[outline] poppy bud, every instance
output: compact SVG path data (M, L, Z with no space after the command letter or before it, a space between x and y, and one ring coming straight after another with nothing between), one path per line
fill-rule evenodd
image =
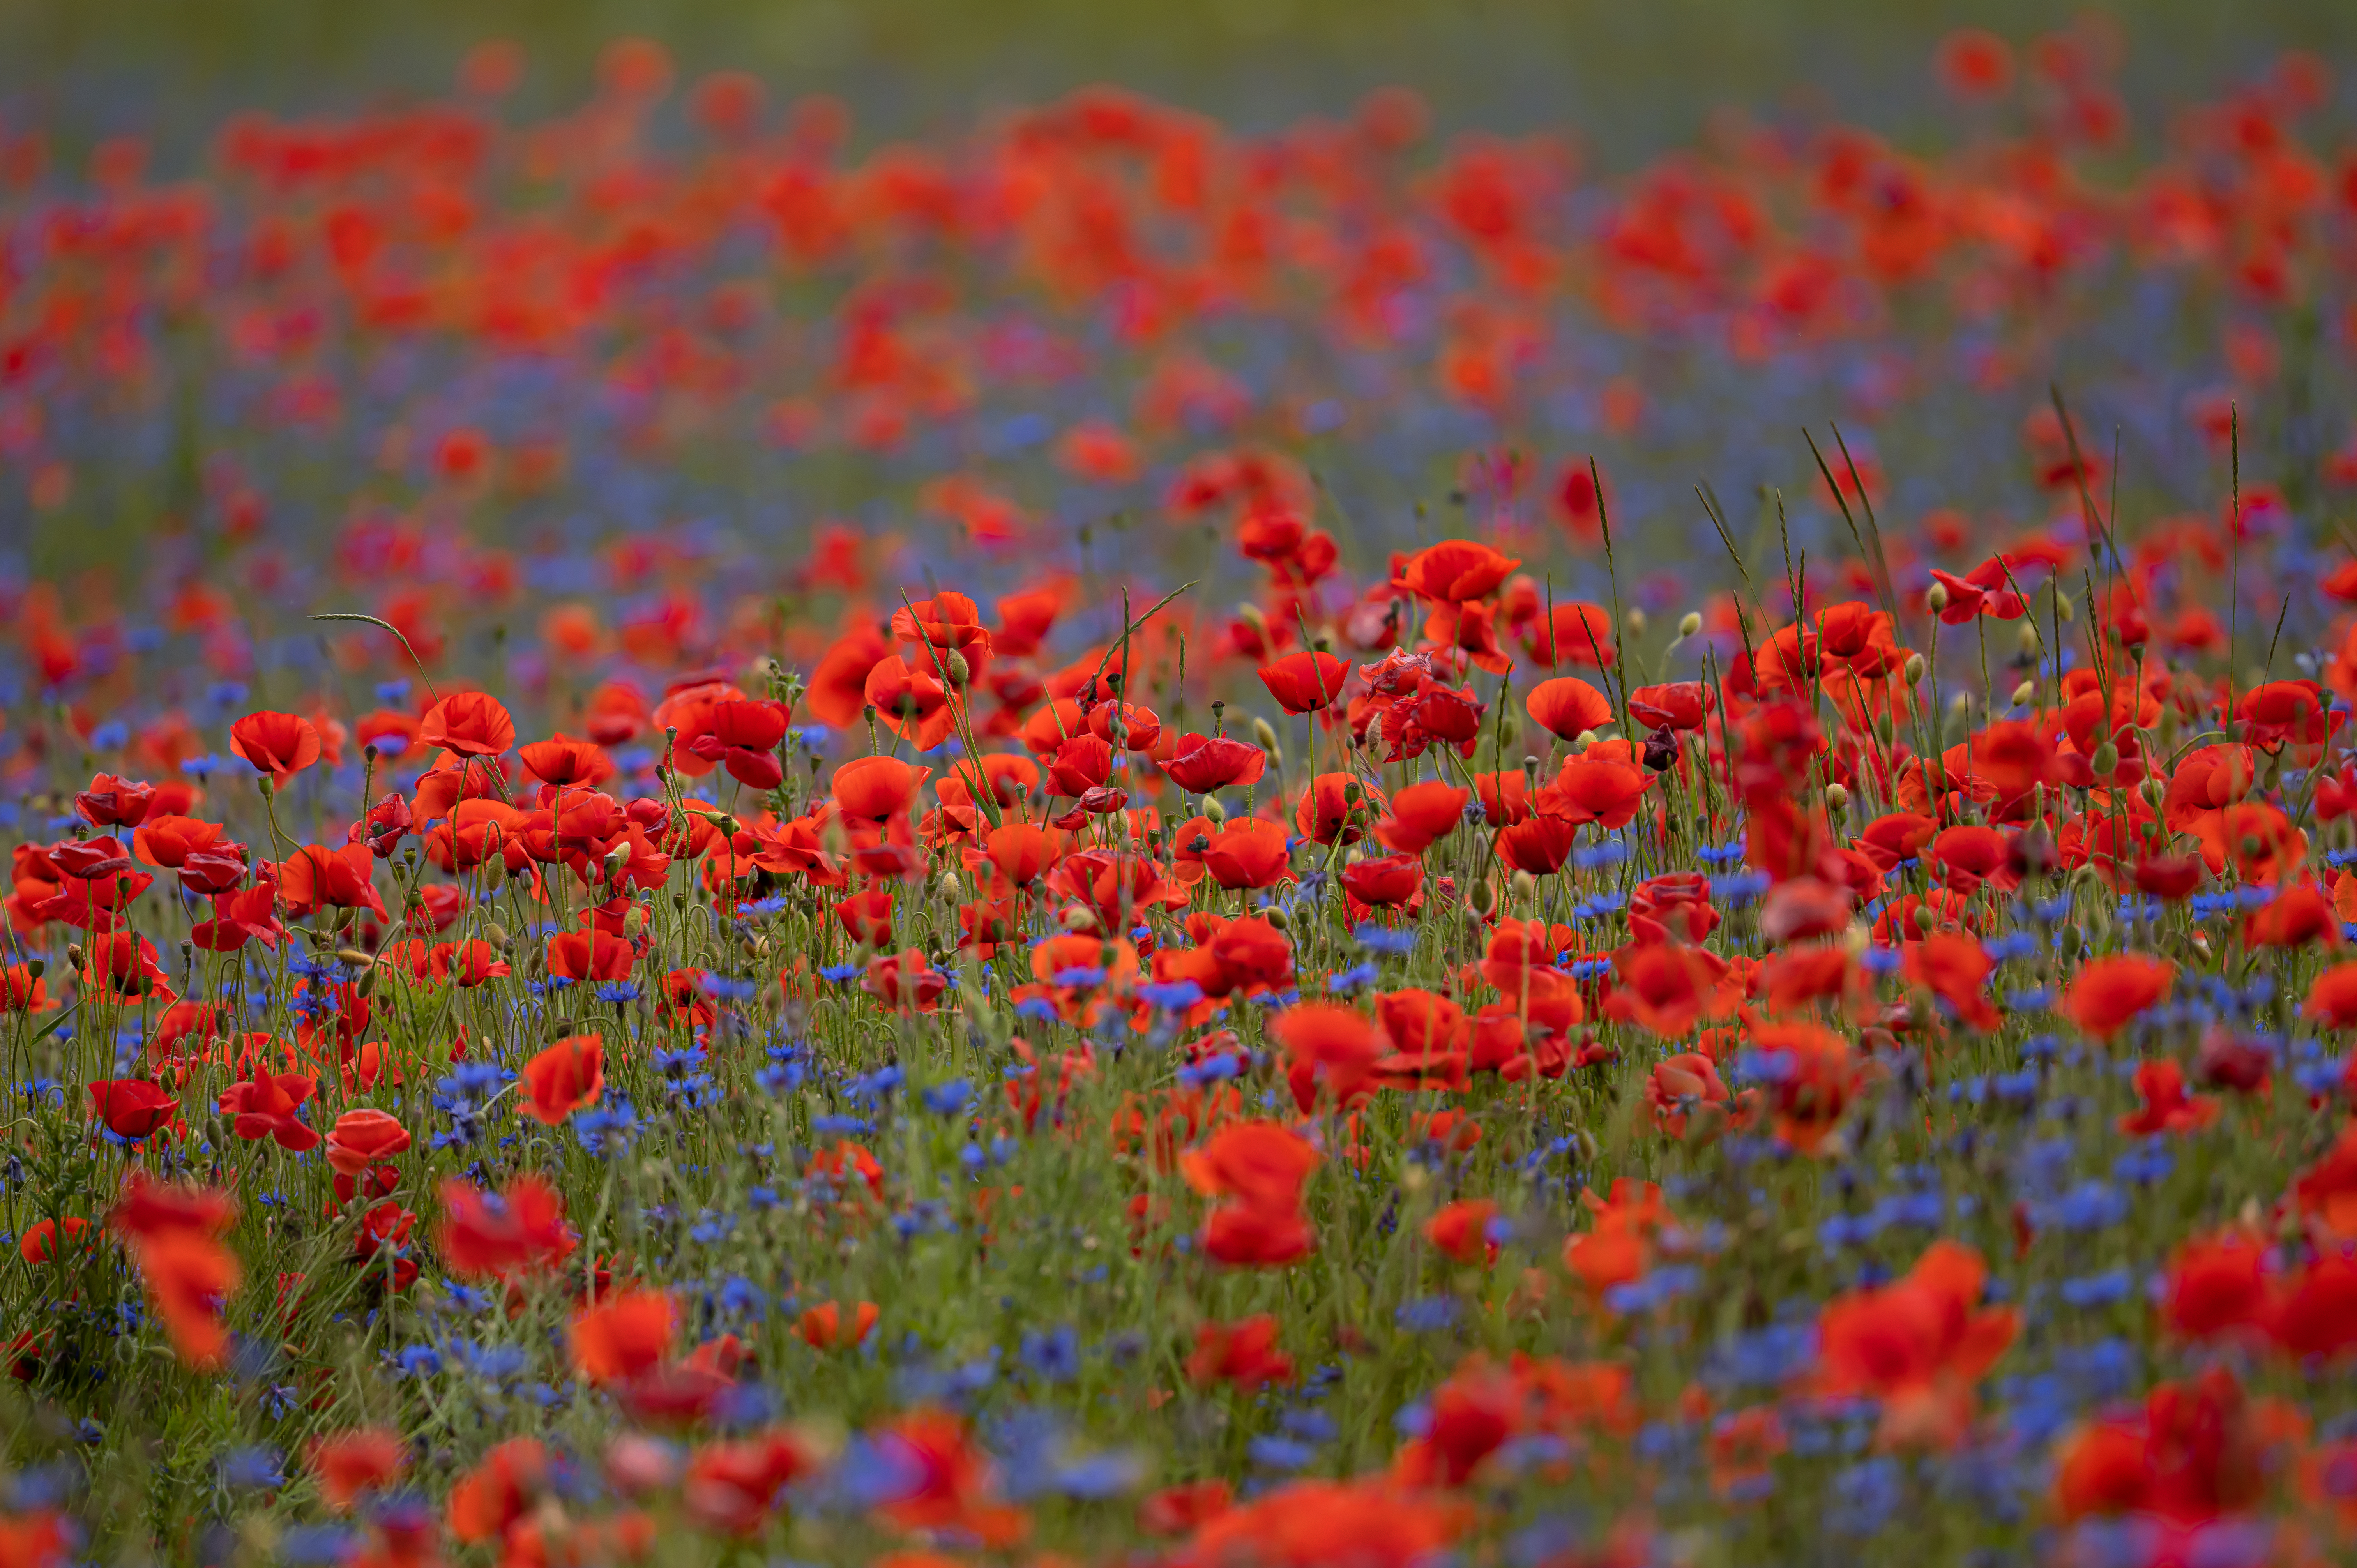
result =
M2115 743L2107 739L2097 747L2090 760L2093 770L2098 778L2109 778L2116 769L2119 763L2119 752Z
M2061 620L2070 622L2075 620L2075 609L2071 597L2058 591L2055 596L2056 611Z
M484 939L504 953L511 949L512 940L505 929L495 922L486 922L483 928Z
M1470 892L1469 900L1476 913L1485 917L1491 913L1495 906L1494 894L1489 881L1483 880L1476 883Z
M1283 908L1274 906L1268 906L1263 912L1263 917L1271 927L1279 931L1286 931L1289 926L1289 919Z
M951 685L962 689L971 681L971 666L962 652L954 649L951 650L942 662Z
M1689 639L1698 634L1703 627L1703 618L1699 612L1689 611L1681 619L1678 628L1678 635L1681 639Z
M257 777L257 786L259 792L266 801L275 794L275 786L273 778L266 773Z
M1944 585L1935 581L1926 592L1925 602L1928 608L1935 614L1944 610L1950 600L1950 596Z
M1593 729L1583 729L1574 738L1573 745L1576 750L1584 750L1596 743L1599 737Z
M1205 796L1202 801L1202 814L1215 825L1224 824L1227 817L1227 811L1217 795Z
M2021 656L2026 659L2036 657L2041 650L2042 640L2034 621L2026 618L2019 623L2018 633L2018 641Z
M36 957L28 960L25 966L27 974L30 979L40 980L46 972L46 962L44 959Z
M2158 807L2165 797L2166 789L2158 776L2149 774L2139 787L2139 792L2144 800L2152 806Z
M1910 687L1918 684L1923 680L1927 666L1923 656L1920 653L1910 655L1904 667L1904 676Z
M87 961L86 952L79 943L69 943L68 953L70 963L78 970L87 969Z
M1650 771L1659 774L1665 771L1677 761L1679 748L1675 732L1664 725L1647 737L1641 755L1642 765Z
M1850 797L1846 788L1838 782L1827 784L1824 793L1825 803L1829 811L1837 815L1846 811L1849 804Z
M1527 902L1536 897L1537 885L1535 876L1526 869L1516 869L1510 883L1516 901Z
M1255 715L1253 720L1253 728L1255 741L1264 750L1274 754L1277 749L1277 737L1273 728L1265 718Z
M1267 637L1267 623L1265 616L1258 607L1247 602L1239 605L1237 610L1238 618L1245 623L1265 643Z
M2016 688L2010 699L2011 704L2015 706L2024 706L2034 701L2039 687L2034 680L2025 680Z
M953 902L960 900L963 896L962 885L954 873L944 873L941 878L940 890L942 897Z
M1647 628L1647 618L1641 607L1631 607L1625 615L1625 624L1630 634L1633 636L1641 636Z

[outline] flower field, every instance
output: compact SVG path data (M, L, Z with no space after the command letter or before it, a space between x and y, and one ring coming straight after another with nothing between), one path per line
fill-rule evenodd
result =
M871 142L848 107L615 42L584 101L525 113L517 48L478 48L445 97L306 120L240 113L196 149L108 139L68 156L37 120L0 117L0 827L13 849L0 977L7 1102L0 1194L0 1568L90 1563L1620 1567L1853 1563L2309 1568L2357 1553L2357 135L2345 70L2298 52L2144 124L2117 83L2130 36L2085 21L2032 38L1956 32L1913 70L1945 129L1902 139L1815 111L1715 117L1695 144L1626 170L1592 167L1575 132L1445 133L1405 88L1335 117L1248 128L1108 88Z

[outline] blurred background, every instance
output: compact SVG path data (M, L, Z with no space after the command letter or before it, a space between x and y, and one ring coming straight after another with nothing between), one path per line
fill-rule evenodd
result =
M176 133L193 142L229 108L348 110L361 94L397 98L442 91L465 48L494 35L523 44L533 65L517 108L525 113L578 101L601 45L619 35L645 35L671 48L685 79L721 66L752 70L779 91L836 91L854 102L864 136L905 134L967 122L976 111L1108 80L1208 111L1243 129L1345 108L1370 86L1403 81L1426 91L1441 126L1576 125L1608 165L1688 141L1716 105L1772 109L1798 93L1902 139L1938 114L1927 75L1933 43L1951 27L1973 24L2015 38L2058 25L2079 9L2042 0L0 0L0 112L43 119L63 138L136 133L158 138L159 167L170 168ZM2132 113L2200 96L2290 48L2340 60L2357 53L2357 4L2332 0L2142 0L2103 7L2129 44L2122 82ZM2157 114L2135 113L2144 134L2156 133Z

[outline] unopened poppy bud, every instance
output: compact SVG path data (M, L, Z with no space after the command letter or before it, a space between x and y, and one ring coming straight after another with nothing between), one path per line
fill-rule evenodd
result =
M971 666L961 650L952 650L942 663L952 686L963 689L971 680Z
M1945 585L1935 581L1926 592L1925 602L1928 608L1934 614L1943 611L1950 601L1950 596Z
M1927 668L1926 661L1921 653L1910 654L1904 667L1904 678L1910 686L1921 683Z
M81 946L77 943L70 943L67 950L70 963L78 970L86 969L88 962L87 956Z
M2106 740L2097 747L2090 760L2093 770L2099 777L2109 777L2116 770L2119 761L2119 752L2115 743Z
M348 965L361 968L373 967L374 961L371 955L355 948L347 947L338 950L336 959Z
M1850 802L1850 795L1846 787L1838 782L1827 784L1824 792L1825 804L1832 812L1838 814L1845 812Z
M354 987L355 995L361 998L366 998L371 995L377 983L379 971L372 965L359 978Z
M952 902L959 901L963 896L963 888L958 877L952 873L943 873L940 882L940 892L943 897Z
M2148 776L2139 787L2139 792L2147 804L2157 807L2160 805L2165 798L2166 789L2158 776Z
M1573 745L1576 749L1583 750L1595 744L1599 737L1593 729L1583 729L1574 738Z
M511 939L504 928L495 922L487 922L483 928L484 939L500 950L506 951L511 948Z
M1516 869L1512 878L1512 888L1515 899L1520 902L1527 902L1536 897L1537 883L1535 875L1524 869Z
M1285 931L1288 929L1289 920L1284 909L1275 906L1268 906L1263 912L1263 917L1271 927L1276 930Z
M2018 706L2027 705L2034 700L2037 694L2038 685L2034 680L2025 680L2015 690L2010 699L2012 704Z
M1486 917L1491 912L1495 906L1495 897L1491 884L1486 880L1476 882L1470 892L1469 901L1476 912Z
M1273 753L1276 750L1278 744L1277 737L1273 728L1264 717L1255 714L1253 720L1253 730L1255 741L1264 750Z
M1630 607L1624 618L1628 631L1632 635L1642 635L1648 624L1645 614L1641 607Z
M1703 616L1697 611L1689 611L1681 618L1678 628L1678 634L1681 639L1692 638L1699 633L1703 625Z
M46 972L46 961L38 956L28 960L25 966L29 978L35 980L40 980Z
M1202 815L1216 825L1224 823L1227 818L1227 811L1218 796L1206 796L1202 802Z
M1514 742L1519 736L1519 725L1510 711L1501 715L1497 730L1498 742L1501 749Z
M1237 617L1265 642L1267 634L1267 623L1265 616L1258 607L1248 602L1238 605Z
M2058 591L2055 596L2057 613L2062 621L2069 622L2075 620L2075 607L2072 601L2068 596Z
M2035 622L2026 618L2019 623L2017 637L2020 654L2025 659L2037 657L2042 647L2042 640Z
M270 776L265 774L256 779L258 791L266 800L275 794L274 779Z

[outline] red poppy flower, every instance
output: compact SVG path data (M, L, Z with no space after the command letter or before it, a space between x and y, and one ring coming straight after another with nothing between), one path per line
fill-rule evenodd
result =
M1274 1316L1264 1314L1232 1323L1207 1322L1198 1326L1195 1348L1184 1364L1189 1380L1200 1387L1227 1381L1248 1391L1266 1384L1290 1382L1294 1372L1293 1359L1275 1348L1281 1326Z
M595 786L612 777L617 769L605 746L591 740L577 739L559 734L546 739L517 747L517 761L531 775L554 787Z
M412 1136L394 1115L371 1107L344 1112L334 1123L326 1139L326 1156L331 1167L344 1176L357 1177L371 1167L412 1147Z
M1617 830L1631 822L1652 780L1641 766L1603 753L1601 746L1591 746L1587 752L1566 759L1554 779L1542 788L1534 805L1541 813L1556 817L1575 825L1592 822L1606 830Z
M1298 715L1330 706L1340 695L1350 669L1343 660L1321 651L1302 650L1288 654L1257 671L1265 687L1287 714Z
M180 1110L178 1098L154 1082L143 1079L91 1081L86 1087L92 1102L92 1113L118 1136L134 1143L150 1137L177 1121Z
M1628 694L1628 704L1631 720L1651 731L1664 728L1685 734L1700 730L1716 703L1717 692L1704 682L1684 682L1638 688Z
M891 733L907 740L919 752L931 751L944 743L956 726L956 714L950 696L936 674L899 656L888 654L869 670L864 688L864 703L876 708L877 721Z
M1459 826L1471 794L1464 789L1435 779L1408 785L1391 799L1388 813L1374 824L1374 836L1387 847L1401 854L1416 855Z
M367 908L382 920L391 918L372 885L374 860L365 844L349 843L338 849L316 844L300 848L276 869L280 905L290 917L300 918L324 908Z
M2214 1122L2221 1109L2216 1100L2188 1094L2182 1069L2175 1060L2161 1058L2138 1063L2134 1083L2143 1102L2136 1111L2118 1118L2119 1130L2133 1136L2152 1136L2163 1133L2181 1134L2200 1130Z
M876 823L908 813L932 771L887 756L874 756L847 762L835 768L831 784L834 802L845 817Z
M1868 1395L1882 1402L1882 1435L1887 1443L1953 1446L1964 1436L1973 1414L1973 1389L2010 1346L2018 1330L2018 1313L2012 1307L1981 1308L1988 1272L1977 1251L1944 1239L1932 1244L1907 1274L1888 1285L1857 1290L1827 1304L1820 1315L1821 1387L1834 1395Z
M1206 794L1238 784L1254 785L1263 777L1267 755L1258 746L1226 737L1208 737L1190 733L1180 738L1171 756L1160 763L1164 772L1183 789L1192 793Z
M145 820L157 800L157 791L153 785L127 780L105 772L94 775L89 787L74 796L76 813L96 827L135 827Z
M406 1468L407 1454L399 1437L392 1431L380 1427L361 1429L312 1438L308 1451L309 1464L319 1487L322 1499L335 1513L348 1512L363 1495L385 1489L401 1477Z
M628 1287L576 1312L569 1326L571 1359L575 1369L590 1382L601 1386L629 1380L652 1369L668 1358L678 1324L678 1310L672 1297L663 1291Z
M1531 718L1542 727L1567 741L1576 739L1582 732L1592 732L1615 722L1616 716L1610 699L1588 682L1575 677L1560 677L1541 682L1526 695L1525 709Z
M1382 813L1386 804L1382 795L1351 773L1332 772L1317 775L1298 802L1293 821L1301 835L1321 844L1353 843L1362 836L1363 825Z
M221 1095L218 1108L222 1114L233 1117L232 1129L239 1138L251 1141L269 1137L292 1152L302 1153L318 1144L321 1135L298 1116L299 1108L311 1099L317 1089L316 1078L291 1073L273 1074L257 1069L252 1077L239 1080Z
M447 1509L449 1530L462 1543L500 1540L526 1514L549 1478L549 1461L544 1444L531 1437L511 1437L492 1447L474 1468L462 1475L450 1487Z
M546 940L546 965L549 974L578 983L619 982L628 979L635 963L636 952L630 941L600 929L556 932Z
M581 1107L597 1104L602 1093L604 1056L601 1034L590 1033L569 1036L549 1045L525 1062L522 1075L525 1096L520 1109L544 1125L559 1125Z
M1404 854L1359 861L1345 866L1340 877L1345 890L1357 902L1375 908L1408 904L1421 893L1424 867L1418 855Z
M292 775L312 765L320 756L322 740L311 721L291 714L266 711L247 714L231 725L231 749L262 773L271 775L274 784L282 789Z
M514 745L517 731L511 716L501 703L483 693L457 692L436 703L419 721L419 738L425 745L439 747L461 757L498 757Z
M866 1300L856 1304L850 1323L845 1323L841 1305L830 1299L802 1311L796 1322L796 1334L816 1349L826 1350L852 1348L865 1342L881 1316L877 1304Z
M1618 656L1610 612L1599 605L1582 603L1556 603L1551 618L1544 617L1533 623L1523 640L1526 650L1534 662L1550 670L1566 664L1608 669L1612 667Z
M457 1179L443 1182L440 1191L442 1216L436 1244L454 1273L464 1278L511 1278L559 1264L574 1251L576 1240L565 1219L562 1202L556 1192L538 1177L523 1175L495 1197Z
M699 758L721 764L732 777L751 789L774 789L782 780L782 767L773 750L786 735L791 712L782 702L723 701L713 705L707 715L708 729L697 736L691 748Z
M1289 835L1282 823L1257 818L1242 818L1232 821L1213 836L1200 855L1207 873L1224 889L1265 888L1291 875Z
M1491 548L1474 541L1448 540L1425 548L1407 560L1397 574L1400 584L1421 597L1447 604L1488 597L1521 564L1519 559L1506 557Z
M2172 988L2177 967L2168 961L2129 952L2090 960L2082 969L2064 997L2062 1011L2086 1033L2107 1044L2140 1013L2167 999Z
M886 1007L897 1012L931 1013L948 987L948 978L931 969L922 951L912 948L898 954L882 954L870 959L861 981L861 989L878 999Z

